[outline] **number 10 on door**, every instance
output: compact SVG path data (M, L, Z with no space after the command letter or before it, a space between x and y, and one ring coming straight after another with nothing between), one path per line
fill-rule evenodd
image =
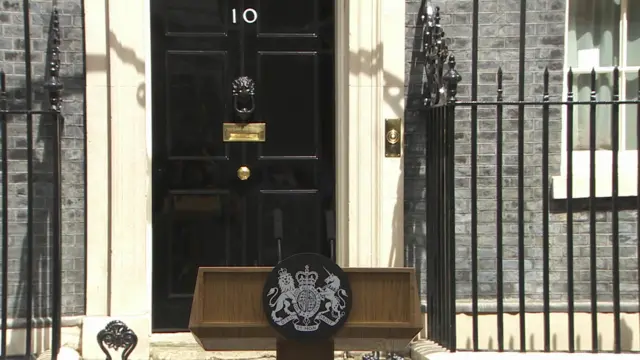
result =
M242 12L241 16L243 21L246 23L250 24L256 22L258 18L258 14L256 10L252 8L247 8ZM235 8L233 9L232 10L232 21L235 25L236 22L237 24L238 12Z

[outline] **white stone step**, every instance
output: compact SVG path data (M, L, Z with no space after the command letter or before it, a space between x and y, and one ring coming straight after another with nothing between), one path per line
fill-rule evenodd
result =
M275 351L211 351L207 352L202 349L190 333L172 333L168 334L153 334L151 338L151 352L150 356L151 360L183 360L187 359L192 360L275 360L276 356ZM344 352L335 352L335 360L345 360Z
M150 356L151 360L254 360L275 360L276 356L275 351L204 351L195 340L191 333L153 334L151 338L151 347ZM336 351L334 354L334 360L361 360L365 352L361 351L353 352ZM408 355L405 359L409 360Z
M275 352L263 351L243 351L207 352L199 348L183 346L184 347L157 347L153 346L151 350L150 360L183 360L187 359L192 360L276 360ZM336 360L345 360L344 355L337 352L334 358Z

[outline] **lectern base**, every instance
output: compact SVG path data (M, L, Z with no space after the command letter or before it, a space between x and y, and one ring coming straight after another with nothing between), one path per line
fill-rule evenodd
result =
M276 359L279 360L334 360L334 344L333 340L327 340L304 342L299 342L288 340L279 340L277 342L277 348Z

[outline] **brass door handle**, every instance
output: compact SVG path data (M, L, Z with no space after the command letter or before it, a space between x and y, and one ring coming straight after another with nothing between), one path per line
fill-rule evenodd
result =
M392 145L397 144L399 141L400 135L398 131L394 129L387 131L386 138L387 142Z
M244 181L248 179L250 177L251 173L250 169L246 166L241 166L237 171L237 175L240 180Z
M396 158L401 157L402 149L402 119L385 119L385 157L394 157Z

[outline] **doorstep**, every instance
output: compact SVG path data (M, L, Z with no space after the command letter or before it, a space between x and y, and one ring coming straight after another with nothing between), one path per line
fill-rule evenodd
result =
M191 333L185 332L180 333L152 334L150 346L150 360L183 360L187 359L192 360L275 360L276 356L275 351L204 351L195 340ZM334 360L360 360L368 352L362 351L354 351L346 352L337 350L334 354ZM414 357L414 347L424 352L427 348L435 349L443 351L440 347L429 341L419 341L411 345L411 359L416 360L424 360L424 358Z
M219 352L211 351L209 352L202 349L190 332L181 332L179 333L174 333L152 334L150 346L150 359L155 360L182 360L186 359L193 360L271 360L275 359L275 352L271 351L223 351Z
M410 356L412 360L432 360L431 355L442 353L446 353L445 349L439 345L429 340L421 339L414 342L410 344Z
M150 360L183 360L187 359L192 360L276 360L276 351L204 351L196 341L191 333L185 332L180 333L152 334L150 348ZM350 352L346 355L344 351L337 351L333 354L335 360L361 359L364 352Z

